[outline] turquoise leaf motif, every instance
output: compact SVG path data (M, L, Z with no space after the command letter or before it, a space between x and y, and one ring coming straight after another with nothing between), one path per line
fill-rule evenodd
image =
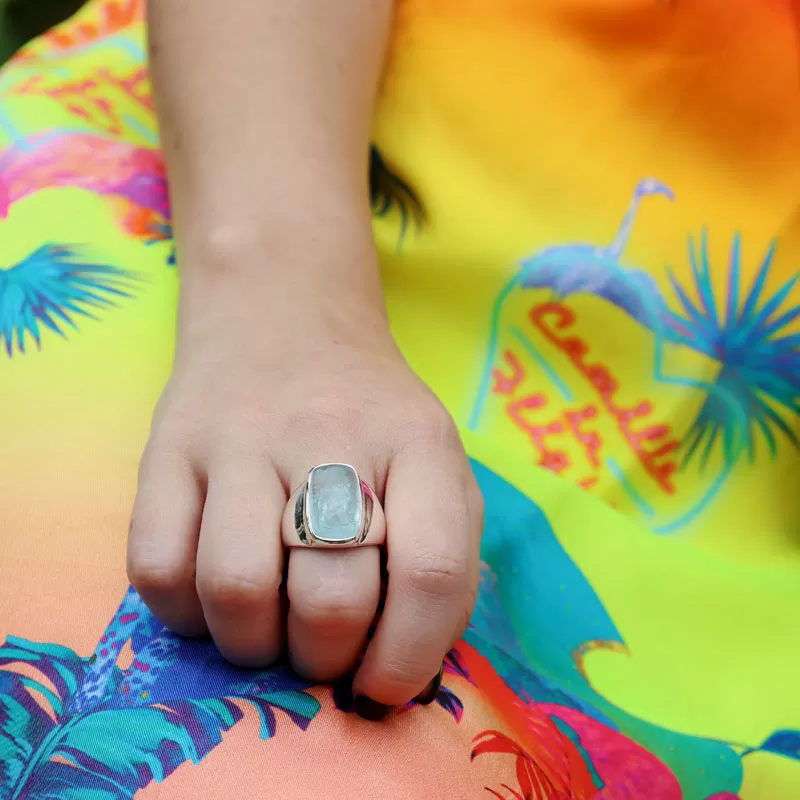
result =
M685 441L685 462L699 454L701 464L705 464L716 443L721 441L726 461L731 464L743 452L753 462L759 437L772 457L776 455L781 437L797 448L800 444L795 428L800 410L800 334L792 333L792 326L800 316L800 307L791 298L800 278L798 272L769 292L776 249L775 242L768 248L750 285L742 290L742 237L736 235L731 246L725 297L717 297L712 279L707 232L703 230L698 242L689 238L689 257L693 285L681 285L672 272L669 277L681 311L665 310L665 335L668 340L690 347L722 363L716 382L719 391L709 394Z
M166 780L181 764L198 763L222 742L222 735L243 719L242 700L258 710L262 740L276 735L279 714L305 730L320 709L319 701L304 691L302 681L281 668L252 674L223 664L211 643L184 643L175 636L170 647L163 644L171 635L140 607L138 597L130 591L97 649L106 653L109 643L123 637L123 626L128 624L127 638L135 652L133 664L124 670L112 659L82 658L68 648L10 637L0 648L0 796L5 800L131 800L144 786ZM165 663L162 671L144 661L158 657ZM92 680L99 666L103 673L103 681ZM190 676L181 684L175 684L175 675ZM145 690L132 697L131 687Z
M67 328L77 329L76 319L80 317L96 319L95 312L115 307L120 300L131 298L137 279L136 274L111 265L93 262L82 256L77 249L63 245L49 244L37 249L22 261L9 268L0 268L0 345L4 345L7 355L13 356L15 349L24 354L27 341L31 340L40 348L44 328L63 337Z

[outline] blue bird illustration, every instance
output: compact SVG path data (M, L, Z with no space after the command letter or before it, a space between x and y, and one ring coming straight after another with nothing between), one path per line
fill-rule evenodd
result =
M579 242L548 247L528 258L522 260L519 281L524 288L550 288L560 299L573 294L590 294L604 299L621 309L642 324L652 328L654 311L660 311L666 303L654 279L644 271L624 266L621 261L631 235L639 209L644 198L655 195L674 200L674 194L668 186L652 178L641 180L635 190L629 206L615 238L607 247Z

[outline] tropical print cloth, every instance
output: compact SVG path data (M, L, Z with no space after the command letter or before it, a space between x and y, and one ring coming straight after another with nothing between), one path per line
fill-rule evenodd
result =
M154 404L170 369L178 281L166 187L145 59L144 6L136 0L94 0L74 19L29 46L0 73L0 677L0 799L13 800L138 800L242 798L592 800L789 800L800 797L800 506L798 502L798 416L800 397L800 42L794 3L781 0L401 0L371 149L371 189L387 299L396 336L414 369L436 390L458 421L487 503L480 596L469 631L449 657L437 704L400 709L378 726L358 719L341 690L306 684L282 666L253 674L226 665L210 643L179 640L157 623L124 580L124 548L137 464Z

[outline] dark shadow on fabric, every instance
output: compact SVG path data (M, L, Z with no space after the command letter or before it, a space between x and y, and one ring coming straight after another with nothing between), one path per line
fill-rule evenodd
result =
M85 0L6 0L5 4L0 1L0 65L9 59L20 47L76 13L84 4Z

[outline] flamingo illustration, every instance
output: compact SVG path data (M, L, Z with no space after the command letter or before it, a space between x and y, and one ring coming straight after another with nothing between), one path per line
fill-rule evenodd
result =
M621 260L628 244L639 209L644 198L659 195L673 201L675 195L668 186L652 178L639 181L615 239L607 247L578 243L548 247L521 261L520 285L526 288L551 288L559 298L578 293L595 295L607 300L647 327L652 327L652 310L665 306L663 297L652 277L642 270L623 267Z
M38 191L47 188L75 187L124 202L125 212L119 219L125 230L132 235L147 238L158 225L168 223L171 217L165 169L159 150L134 145L97 135L80 132L60 131L32 137L22 146L14 145L0 155L0 219L6 218L13 204Z
M490 326L489 347L475 405L469 421L469 428L475 431L483 412L499 347L499 328L501 312L506 300L518 288L550 288L561 298L577 293L594 294L607 300L650 329L666 304L654 280L642 270L624 267L620 262L629 240L637 214L644 197L660 195L674 201L674 194L668 186L652 178L639 181L618 232L611 244L605 247L587 243L573 243L548 247L520 262L520 268L509 283L502 289L493 307Z

